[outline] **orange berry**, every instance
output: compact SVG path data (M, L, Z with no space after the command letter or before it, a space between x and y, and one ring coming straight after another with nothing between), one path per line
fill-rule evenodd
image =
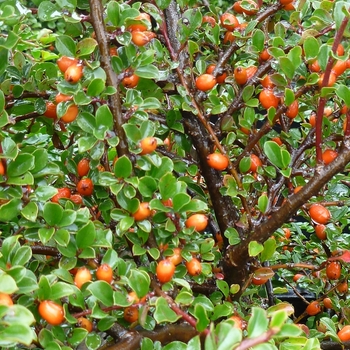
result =
M260 92L259 96L259 100L263 108L268 109L271 107L273 107L277 108L279 104L279 98L275 96L273 91L270 89L264 89Z
M327 297L323 299L323 303L325 307L325 308L330 309L334 308L333 307L332 302L330 298Z
M74 283L80 290L85 283L90 281L92 280L92 276L90 270L83 266L78 269L74 277Z
M339 44L337 48L336 53L338 56L343 56L345 52L344 48L342 44Z
M281 145L279 146L283 145L283 143L280 137L273 137L271 140L275 142L279 145Z
M302 277L304 277L304 275L299 273L300 274L295 274L293 277L293 281L296 282Z
M247 78L248 80L252 78L255 74L256 73L258 68L255 66L251 66L246 68Z
M322 205L317 203L312 205L311 205L309 209L309 214L312 220L319 224L325 224L330 220L331 216L331 215L328 209Z
M137 46L143 46L150 42L150 40L151 40L156 37L156 34L152 32L148 31L133 31L131 32L132 38L132 42Z
M289 228L283 228L284 234L285 234L285 238L288 239L291 237L291 232Z
M322 154L322 158L325 165L327 165L334 161L337 157L338 155L337 151L330 149L326 149Z
M62 93L58 93L55 97L55 100L57 104L61 102L69 101L73 99L73 96L69 95L66 95Z
M208 220L209 220L207 216L203 214L192 214L185 222L185 226L188 228L193 228L197 231L199 232L204 231L208 224Z
M92 332L93 328L93 326L92 322L84 317L80 317L77 319L77 323L78 327L86 329L89 333Z
M83 199L82 199L81 195L77 194L73 194L72 196L71 194L70 200L74 203L78 205L82 204L83 203Z
M94 185L91 179L87 178L82 178L78 183L76 187L78 193L83 196L91 196L94 190Z
M57 63L58 67L62 73L65 73L68 68L69 67L74 64L77 64L78 62L79 61L75 58L64 56L63 56L59 58L56 63Z
M64 77L67 82L75 84L76 83L82 78L83 74L83 65L80 63L77 63L70 65L67 69L64 74Z
M172 278L175 272L175 266L174 264L171 260L167 259L166 259L159 262L156 269L156 274L158 279L161 283L165 283L169 282Z
M87 175L90 169L90 160L87 158L82 158L78 163L77 167L77 171L79 176L82 177Z
M70 105L72 106L69 106L66 112L61 118L60 120L64 122L65 123L70 123L74 121L77 117L79 113L79 111L78 106L74 105Z
M339 283L336 288L339 293L342 294L348 293L348 285L347 281L346 281Z
M111 283L113 280L113 271L109 264L104 263L97 268L96 273L96 277L98 280L102 280L108 282L106 283Z
M275 86L271 79L269 75L266 75L261 81L261 85L265 88L273 88Z
M153 137L147 137L140 141L139 146L141 149L140 155L145 155L153 152L157 147L157 140Z
M236 67L234 71L234 76L237 83L237 84L242 85L243 85L247 82L248 78L246 68L240 67Z
M123 316L126 321L130 323L133 323L137 321L139 316L139 311L137 306L132 306L125 308Z
M267 48L265 48L259 55L260 60L262 61L266 61L270 59L271 57L271 56L268 52Z
M216 84L217 83L216 78L211 74L207 74L203 74L196 78L196 86L198 90L205 91L211 90Z
M299 111L299 107L298 100L295 100L288 108L286 112L285 113L288 118L293 119L297 116Z
M136 212L131 215L133 216L135 221L141 221L146 219L151 216L152 212L149 207L149 203L147 202L141 202Z
M215 169L220 171L224 170L228 167L229 163L227 156L217 152L210 154L207 157L207 162L209 166Z
M251 154L250 157L251 162L250 169L248 169L252 172L256 172L258 167L262 166L262 163L259 157L254 154Z
M347 68L347 64L346 61L338 60L335 64L332 69L332 72L337 76L339 76L343 74Z
M342 342L345 342L350 340L350 325L345 325L337 334L339 338Z
M329 263L326 268L326 274L329 280L336 280L340 278L341 274L341 264L337 261L333 261Z
M223 44L232 44L235 40L235 36L234 36L232 31L227 31L224 36L223 40Z
M221 84L224 83L227 76L227 73L225 72L222 74L217 76L216 79L217 83ZM206 71L206 73L211 74L212 74L216 66L214 65L216 64L212 64L210 65L209 65Z
M327 87L332 87L335 83L337 78L336 74L332 71L330 74L328 82ZM321 89L323 82L324 74L323 72L320 76L319 81L318 79L318 84Z
M167 260L171 261L175 266L180 264L181 263L183 259L181 255L181 248L177 248L179 247L173 249L173 255L167 257Z
M188 272L191 276L195 276L199 275L202 271L202 266L200 262L197 258L192 258L190 261L185 263Z
M308 65L310 71L313 72L320 72L321 70L321 68L319 64L318 60L315 60Z
M306 313L310 316L312 316L316 315L322 311L320 303L317 301L313 301L308 305L306 309Z
M216 23L216 22L215 18L211 16L205 15L204 17L203 15L202 22L203 23L207 23L212 27L214 27Z
M323 240L327 239L326 226L322 224L317 224L315 227L315 233L317 237L321 240Z
M316 113L313 112L310 116L309 121L309 122L313 128L314 127L316 126Z
M65 187L61 188L58 188L58 193L51 198L51 201L55 203L59 203L59 200L62 198L70 198L71 196L71 192L69 188Z
M239 22L235 16L233 14L229 13L225 13L221 15L220 19L222 27L230 31L234 31L235 28L239 26Z
M64 311L62 306L52 301L48 300L43 300L39 305L38 310L40 315L45 321L51 325L56 326L61 324L64 320Z
M139 79L139 78L136 74L132 74L124 77L122 81L122 85L127 88L134 88L138 85Z
M57 117L56 104L52 103L54 102L47 101L46 104L46 109L43 115L47 117L52 119L56 119Z
M10 295L5 293L0 292L0 305L11 306L13 305L13 301Z

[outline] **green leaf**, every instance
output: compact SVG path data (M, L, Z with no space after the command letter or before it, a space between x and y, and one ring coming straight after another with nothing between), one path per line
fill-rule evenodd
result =
M43 211L43 215L44 219L48 225L53 226L58 225L62 219L63 215L63 209L59 204L50 202L47 202L44 207Z
M32 222L35 222L37 218L38 212L38 207L36 203L34 202L30 202L22 209L21 213L23 217Z
M131 269L129 279L130 286L135 292L139 298L141 298L145 296L149 291L150 283L150 278L147 272L142 270Z
M217 339L216 341L218 345L214 349L221 350L228 350L233 349L241 342L242 338L242 331L234 327L232 327L232 325L228 323L222 322L217 326L215 334Z
M51 288L51 299L56 300L60 299L61 298L66 297L75 293L76 289L70 284L63 282L56 282Z
M340 85L335 91L338 97L342 99L348 108L350 108L350 89L349 87L344 85Z
M79 138L77 143L78 143L79 152L82 153L84 153L92 148L96 144L97 140L95 137L91 136L84 136L86 137L81 137Z
M263 31L259 29L255 29L252 35L252 42L255 47L256 47L259 52L263 51L265 42L265 35Z
M90 37L91 38L84 38L78 41L78 43L76 49L76 54L78 57L82 57L88 55L90 55L94 51L98 44L96 40Z
M123 157L118 158L114 165L114 173L117 178L127 178L131 175L133 168L132 169L132 164L129 158L125 156L121 156Z
M264 250L262 251L260 259L261 261L262 262L270 260L275 252L276 248L276 241L274 238L270 238L264 242Z
M294 92L291 89L287 88L285 90L285 100L284 102L286 106L289 106L294 102L295 98Z
M97 78L98 79L93 79L88 86L87 91L87 95L90 96L98 96L104 91L105 87L105 82L103 79Z
M7 203L0 206L0 222L8 222L15 218L20 212L22 203L20 199L14 198Z
M268 196L266 194L262 194L259 198L258 201L258 206L259 210L263 213L265 213L268 205Z
M188 204L191 200L191 198L188 194L184 193L177 193L173 198L173 207L175 212L181 212L183 207Z
M231 245L236 245L240 243L241 241L238 231L232 227L229 227L229 228L225 230L224 235L228 238L230 246Z
M55 45L60 54L65 56L72 57L74 58L76 54L76 45L74 41L70 36L65 35L61 35L56 38L56 40Z
M229 287L227 282L223 280L216 280L216 284L219 289L223 294L225 297L226 299L229 294Z
M21 324L14 324L0 330L0 346L8 347L12 343L14 347L17 344L23 344L29 347L32 343L36 337L31 328L31 327Z
M92 221L90 221L85 225L79 229L76 235L76 242L78 247L81 248L85 248L90 246L95 242L96 236L96 232L95 227Z
M11 177L16 177L24 174L25 173L29 170L33 169L35 164L35 159L33 155L26 153L22 153L17 156L15 160L11 161L8 165L7 172Z
M141 78L149 79L153 79L158 80L159 78L159 72L157 67L153 65L145 65L147 66L138 67L135 71L134 73Z
M104 305L108 307L113 305L114 304L113 299L113 290L111 285L104 281L96 281L92 283L91 283L87 286L87 290L89 290L92 294L98 300Z
M262 309L257 307L253 307L252 310L252 315L250 319L249 320L247 329L248 333L248 337L251 338L257 337L259 336L267 330L268 326L268 319L265 310Z
M155 2L160 9L163 10L169 7L171 0L156 0Z
M303 45L305 54L305 59L308 61L312 59L316 59L318 55L320 46L318 41L315 37L311 36L308 36L305 40Z
M249 244L248 248L249 252L249 256L252 257L256 256L262 252L264 248L262 244L261 244L256 241L251 241Z
M254 93L254 86L250 85L246 85L248 86L244 87L242 94L242 98L244 102L248 102L250 100Z
M208 315L207 316L207 311L200 303L196 303L194 309L194 316L196 317L197 321L196 328L198 332L202 332L208 326L210 321Z
M283 169L287 168L290 163L291 157L288 151L281 147L276 143L272 141L268 141L264 143L264 151L267 156L272 163L276 166L281 169Z
M181 318L181 316L177 315L169 306L165 298L161 297L158 297L156 301L155 307L156 307L154 314L154 318L158 324L166 322L173 323L177 321L177 320Z
M251 165L251 161L250 157L243 157L240 162L239 164L239 168L240 172L245 173L247 173L249 170Z
M292 62L286 57L279 57L279 63L280 67L285 74L288 79L293 79L296 68Z
M11 260L12 265L16 266L14 265L24 266L28 263L32 256L32 251L30 247L28 246L21 246L21 247L17 249L15 254L14 255Z
M10 294L15 293L18 289L16 282L13 277L5 273L0 275L0 291L1 293Z
M53 236L55 232L55 228L53 227L49 228L40 228L38 231L39 237L42 244L46 244Z
M41 21L46 22L53 21L62 18L62 13L60 8L55 4L49 1L45 1L41 2L38 8L38 16Z

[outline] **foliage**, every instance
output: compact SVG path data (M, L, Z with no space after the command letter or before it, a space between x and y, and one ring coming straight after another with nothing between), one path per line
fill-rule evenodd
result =
M9 348L75 349L83 342L88 349L249 349L318 349L324 339L340 342L337 332L350 321L347 281L350 249L347 229L349 220L350 104L349 77L349 5L344 1L241 1L242 13L237 13L225 2L156 0L152 2L97 1L34 1L30 4L9 0L1 2L0 75L0 231L0 347ZM64 310L64 322L58 325L43 317L37 306L47 300L55 302L56 310ZM219 21L225 11L235 15L239 22L229 34L227 21ZM309 208L316 202L327 208L325 219L309 214ZM112 283L95 272L100 265L113 268ZM341 262L340 277L328 277L331 261ZM73 58L68 75L58 63L62 55ZM307 314L306 307L313 299L320 303L321 312ZM301 310L285 301L290 293L304 302ZM320 239L315 233L316 224L325 224L326 239ZM158 264L165 259L171 260L169 271L159 271ZM216 153L224 154L214 166L206 157ZM327 148L336 151L331 160L322 157ZM197 79L207 73L213 87ZM332 310L326 309L324 299L330 297ZM243 79L233 74L238 66ZM77 167L83 158L84 170ZM87 275L78 273L87 266ZM217 67L208 73L211 64Z

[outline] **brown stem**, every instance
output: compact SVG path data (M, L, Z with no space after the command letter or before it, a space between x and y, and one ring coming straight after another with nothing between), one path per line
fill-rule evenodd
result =
M268 267L271 268L272 270L287 269L293 269L298 268L314 270L316 268L314 265L303 263L287 263L285 264L278 264L270 266Z
M161 290L161 289L154 279L153 278L151 283L154 290L157 295L163 297L168 303L170 307L177 315L181 316L184 321L185 321L195 329L196 329L197 322L195 318L190 315L186 312L179 308L172 298L167 294ZM209 329L205 329L202 333L205 335L209 334Z
M249 349L254 346L264 343L270 340L274 335L278 333L280 329L276 327L274 327L257 337L253 338L247 338L242 341L239 346L234 349L237 350L245 350Z
M226 256L223 264L225 276L229 284L236 283L243 285L249 274L249 266L248 264L250 259L248 251L248 246L250 242L255 241L262 243L266 241L270 236L274 232L285 223L288 219L294 215L296 211L306 203L313 195L317 194L324 185L331 180L334 175L342 171L350 161L350 139L346 137L337 158L333 162L326 166L318 167L314 175L306 185L298 192L288 197L283 205L265 221L256 226L249 236L249 239L244 240L238 245L228 247Z
M123 117L119 92L119 83L118 78L112 67L110 59L108 43L105 26L104 25L103 9L102 2L98 0L89 0L91 12L91 20L99 46L101 67L105 70L107 78L108 85L112 86L117 90L116 93L110 96L110 101L109 106L113 115L114 121L114 131L119 138L119 143L117 146L118 155L119 157L123 155L129 156L129 152L127 140L124 130L122 126L124 122Z
M316 140L315 144L316 148L316 159L318 164L321 164L323 162L322 157L322 124L324 109L326 102L326 97L320 97L319 103L316 116ZM344 18L337 33L336 33L332 48L333 53L335 54L339 44L343 36L345 30L349 21L349 18L345 17ZM334 60L335 59L331 56L328 61L321 85L321 90L323 86L324 87L328 86L328 84Z

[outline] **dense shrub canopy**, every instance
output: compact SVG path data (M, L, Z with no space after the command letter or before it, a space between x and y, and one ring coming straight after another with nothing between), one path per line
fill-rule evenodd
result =
M319 349L350 340L350 304L348 296L350 245L348 233L350 182L348 174L350 158L349 6L346 1L241 0L234 3L183 0L127 1L26 1L6 0L1 3L0 74L0 347L6 349L32 348L45 349L150 349Z

